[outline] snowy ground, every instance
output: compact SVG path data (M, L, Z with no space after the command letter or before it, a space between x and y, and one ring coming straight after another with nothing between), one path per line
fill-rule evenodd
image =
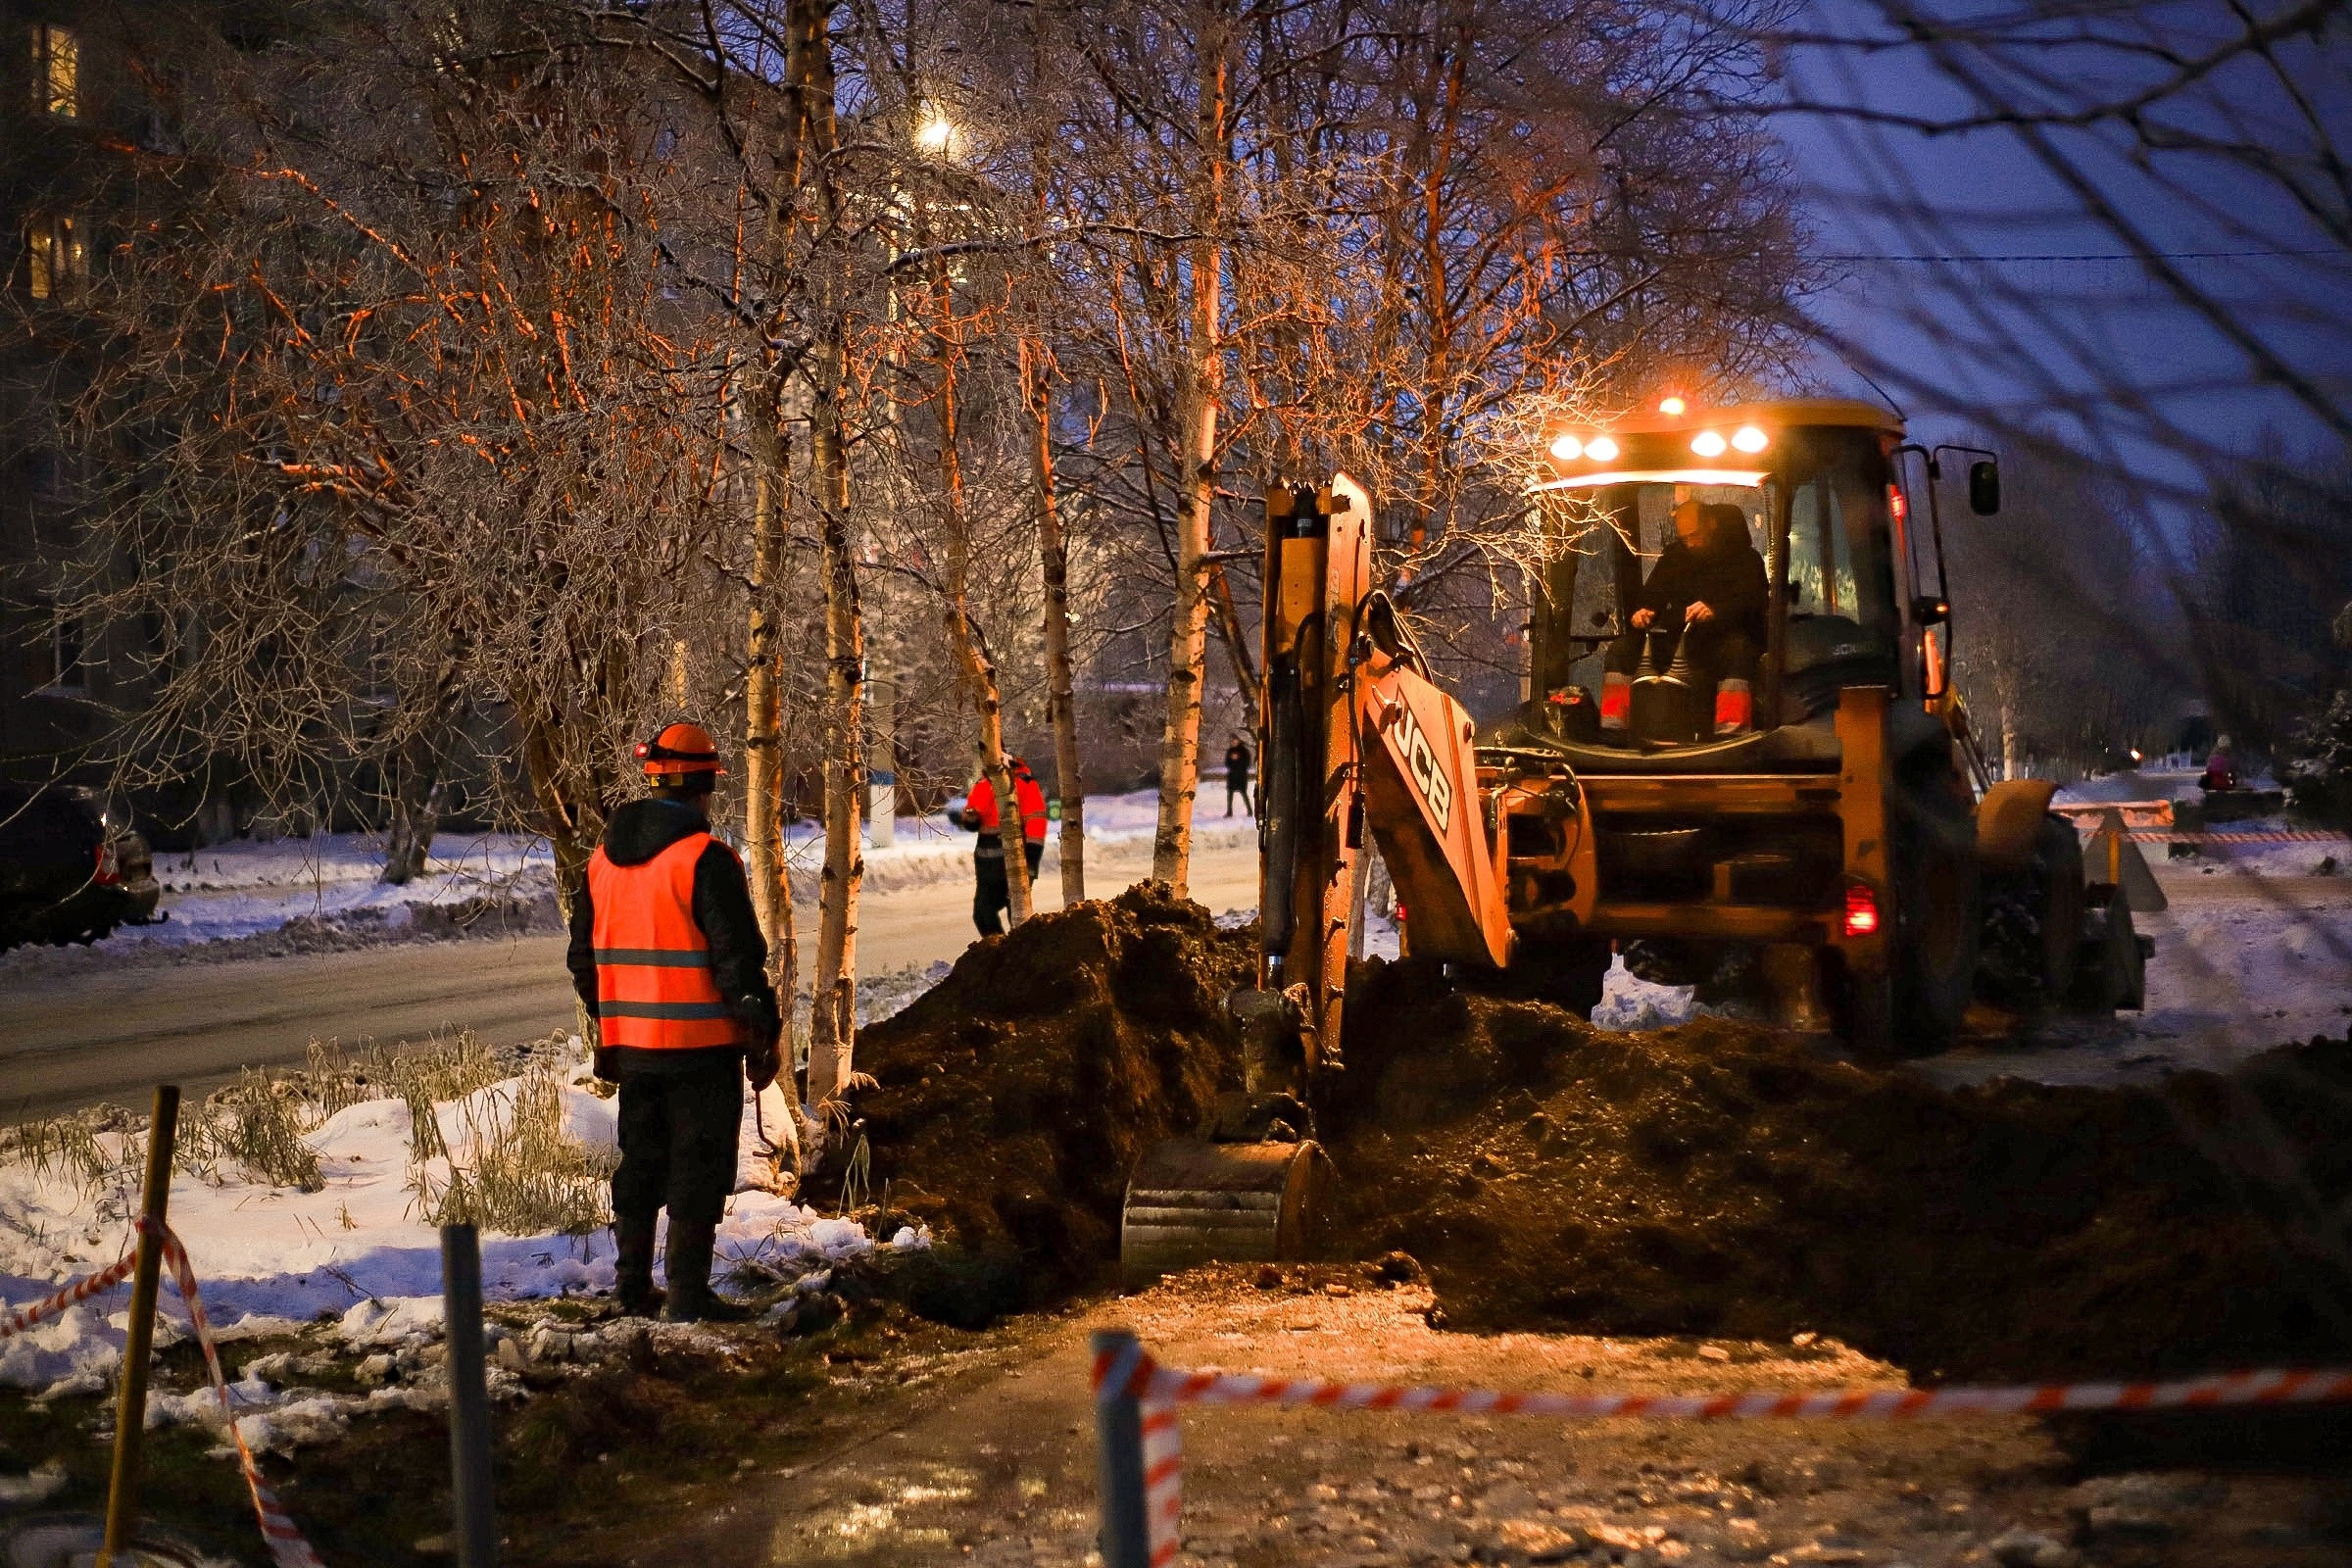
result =
M347 946L460 934L455 917L469 917L465 931L490 935L555 927L553 860L545 839L517 834L445 834L437 840L425 875L401 888L381 884L382 841L369 834L321 834L309 839L239 841L156 857L163 922L122 928L89 950L21 949L0 957L0 972L47 972L145 958L199 956L182 951L230 941L257 947ZM972 834L952 826L945 814L897 817L893 845L865 850L865 888L878 893L969 878ZM1087 800L1087 840L1098 852L1113 852L1148 845L1155 829L1157 796L1149 791ZM802 821L787 832L788 859L798 897L812 899L823 853L819 825ZM1204 847L1240 844L1254 836L1253 824L1201 815L1195 837ZM1042 878L1058 874L1057 832L1050 834Z
M328 1116L303 1139L319 1155L320 1181L308 1191L270 1183L226 1160L173 1180L169 1217L198 1271L210 1318L229 1341L289 1333L327 1319L342 1350L414 1354L440 1332L439 1241L420 1193L448 1183L452 1164L473 1169L478 1151L506 1140L522 1079L510 1078L434 1107L439 1144L452 1153L418 1159L408 1106L401 1099L366 1100ZM116 1260L126 1244L144 1131L99 1133L111 1169L96 1181L23 1157L0 1164L0 1301L15 1309ZM827 1217L781 1195L772 1136L788 1142L793 1113L784 1094L774 1088L745 1106L742 1165L719 1239L720 1259L821 1290L834 1263L874 1252L876 1244L856 1221ZM126 1313L120 1290L0 1343L0 1383L45 1397L103 1390L120 1363ZM484 1294L493 1300L542 1299L611 1287L613 1261L609 1232L483 1236ZM616 1157L613 1101L600 1097L583 1064L560 1070L560 1121L565 1139L599 1170ZM318 1434L341 1417L333 1397L248 1378L231 1392L258 1413L299 1408L301 1430ZM157 1394L149 1424L212 1419L209 1396ZM187 1331L183 1308L167 1289L168 1339ZM905 1229L881 1245L902 1250L927 1246L928 1237ZM293 1441L294 1427L274 1434L265 1421L248 1438Z

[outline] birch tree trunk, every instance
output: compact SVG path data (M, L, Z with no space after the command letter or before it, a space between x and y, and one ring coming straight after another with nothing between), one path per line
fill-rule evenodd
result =
M857 922L862 872L860 822L864 782L862 717L863 623L851 531L846 402L850 395L848 319L838 270L849 259L838 252L831 256L830 314L814 355L810 411L811 453L816 482L826 650L822 776L825 853L820 878L817 953L812 994L807 1102L816 1108L838 1101L854 1071ZM786 73L798 99L794 177L805 168L814 172L818 239L842 234L843 201L833 156L837 148L836 80L828 32L829 0L791 0Z
M1204 572L1216 480L1217 420L1223 393L1223 364L1220 337L1224 213L1229 175L1229 62L1231 27L1225 0L1205 0L1199 31L1200 69L1197 144L1200 167L1193 203L1202 237L1190 247L1191 339L1180 412L1180 463L1176 547L1176 601L1171 621L1167 701L1152 875L1182 896L1188 892L1193 810L1198 790L1199 751L1208 602Z
M1004 859L1008 924L1016 927L1032 913L1025 851L1025 824L1004 747L1001 692L995 667L971 615L969 602L970 542L965 488L958 447L956 350L947 322L953 312L952 284L943 271L935 283L943 324L935 335L939 348L939 384L937 404L940 471L945 517L948 635L975 719L974 752L998 804L998 838Z
M1056 792L1062 806L1059 838L1062 906L1067 907L1084 900L1084 786L1075 721L1067 584L1067 551L1061 525L1052 435L1051 392L1044 342L1025 336L1019 346L1023 387L1033 425L1032 472L1038 507L1039 545L1044 593L1044 631L1048 680L1048 716L1054 744Z
M814 1107L839 1099L853 1072L858 905L863 874L860 826L863 786L861 691L863 625L849 518L850 488L844 423L847 348L837 339L822 346L812 410L812 448L819 485L821 563L826 620L825 743L822 768L825 855L820 880L818 946L812 993L808 1101Z
M788 1020L797 1004L798 956L788 869L781 829L781 659L773 602L787 542L783 502L789 459L765 399L754 399L755 450L754 542L747 635L744 746L746 868L756 915L768 944L770 980L779 988Z

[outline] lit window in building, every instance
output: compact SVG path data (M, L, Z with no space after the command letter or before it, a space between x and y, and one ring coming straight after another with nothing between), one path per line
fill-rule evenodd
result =
M26 236L29 259L29 288L33 299L47 299L67 294L87 277L88 265L86 239L81 226L71 214L36 215L28 224Z
M61 118L77 118L79 113L78 70L78 40L71 29L47 24L35 24L31 30L33 79L36 110Z

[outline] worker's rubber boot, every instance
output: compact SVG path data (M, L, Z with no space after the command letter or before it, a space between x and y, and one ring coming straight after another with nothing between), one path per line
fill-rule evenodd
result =
M743 1322L753 1316L751 1309L721 1298L710 1286L716 1226L705 1221L680 1221L673 1216L669 1227L665 1259L668 1286L667 1300L662 1315L670 1322Z
M657 1219L616 1218L613 1228L616 1248L614 1307L621 1316L658 1316L664 1305L664 1292L653 1285L652 1274L656 1247Z
M1606 736L1622 736L1629 728L1631 713L1631 680L1626 674L1608 670L1604 674L1599 710L1599 728Z
M1746 732L1753 727L1753 701L1748 681L1734 678L1720 681L1716 693L1713 730L1717 738L1730 738Z

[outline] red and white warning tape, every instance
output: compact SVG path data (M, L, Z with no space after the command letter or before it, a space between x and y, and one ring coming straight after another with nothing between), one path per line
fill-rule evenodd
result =
M0 1342L10 1338L86 1298L112 1289L135 1272L136 1257L134 1252L127 1252L115 1263L21 1309L12 1310L0 1327Z
M2161 1382L1950 1387L1925 1390L1839 1390L1806 1393L1776 1391L1716 1395L1666 1395L1509 1393L1177 1371L1159 1366L1138 1346L1132 1355L1098 1356L1092 1378L1098 1399L1125 1394L1138 1399L1143 1413L1150 1549L1153 1567L1171 1560L1180 1546L1181 1458L1178 1407L1185 1404L1307 1406L1317 1408L1540 1415L1572 1418L1634 1417L1712 1420L1772 1418L1908 1419L1936 1416L2301 1405L2352 1401L2352 1368L2230 1372Z
M174 1233L165 1226L160 1234L163 1261L170 1265L206 1361L208 1373L254 1503L260 1529L276 1568L324 1568L318 1558L264 1481L237 1423L214 1335L202 1303L198 1282L186 1250ZM0 1329L0 1339L10 1338L77 1302L116 1287L132 1274L136 1265L136 1251L128 1251L114 1264L10 1315ZM147 1232L151 1222L141 1219L137 1229Z
M201 1300L197 1279L182 1243L167 1228L162 1235L165 1261L170 1264L199 1340L208 1372L254 1504L259 1526L276 1568L322 1568L318 1558L270 1489L262 1481L258 1466L236 1421L215 1339Z
M2352 836L2339 832L2317 830L2285 830L2247 832L2177 831L2157 829L2130 829L2124 835L2132 842L2179 844L2249 844L2352 843Z

